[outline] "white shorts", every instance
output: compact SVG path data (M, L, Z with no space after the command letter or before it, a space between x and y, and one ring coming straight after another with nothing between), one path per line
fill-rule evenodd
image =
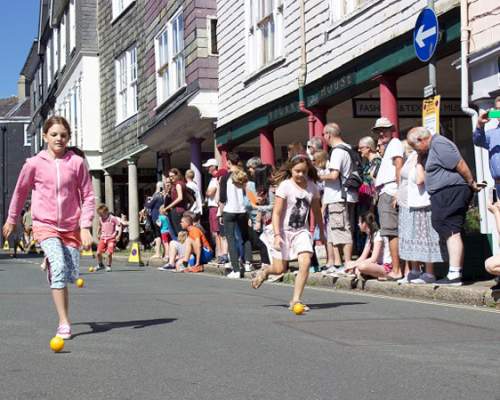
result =
M287 230L283 231L283 242L280 251L273 248L274 238L274 233L271 225L268 225L265 229L260 238L265 244L268 250L270 257L275 259L288 261L297 259L299 254L307 252L313 254L313 240L311 234L307 229L303 229L295 231L291 231Z

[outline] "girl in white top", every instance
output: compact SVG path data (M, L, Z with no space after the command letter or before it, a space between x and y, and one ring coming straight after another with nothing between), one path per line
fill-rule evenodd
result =
M272 258L272 265L261 269L252 281L252 287L256 289L268 278L269 274L283 274L288 268L288 264L290 260L298 259L299 271L295 280L294 292L290 305L291 310L296 303L300 303L309 272L313 250L313 242L309 227L308 215L311 209L314 214L314 219L319 226L320 240L325 243L324 227L321 216L320 195L316 183L318 179L317 172L307 155L299 154L287 161L274 178L275 183L279 185L276 191L272 220L272 224L266 227L260 239L265 243Z
M365 275L377 278L385 278L392 269L392 262L390 254L388 250L388 241L387 237L381 237L375 216L372 212L367 212L359 217L358 225L361 232L366 233L366 242L362 254L358 259L347 264L345 271L347 273L352 272L358 277Z

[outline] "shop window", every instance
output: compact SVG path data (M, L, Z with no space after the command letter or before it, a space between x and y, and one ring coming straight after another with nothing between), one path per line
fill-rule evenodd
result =
M117 124L134 115L137 113L137 50L135 46L126 51L115 61L116 79L116 102Z
M185 85L185 71L184 48L184 24L182 10L179 10L155 39L156 78L157 88L157 103L158 105L164 102L178 90Z
M247 63L249 72L254 71L271 63L283 55L283 40L284 34L283 11L283 0L247 0Z
M372 0L330 0L330 18L331 22L335 22L354 12L359 8Z

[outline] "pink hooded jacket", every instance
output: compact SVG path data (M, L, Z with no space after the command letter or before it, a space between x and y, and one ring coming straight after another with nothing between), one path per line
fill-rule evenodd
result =
M49 226L60 231L74 231L80 228L90 228L94 217L95 201L90 175L86 166L85 160L71 151L67 151L63 158L55 159L51 158L47 151L42 151L34 157L27 159L21 171L10 205L7 222L15 225L21 212L30 190L32 190L32 213L33 227Z

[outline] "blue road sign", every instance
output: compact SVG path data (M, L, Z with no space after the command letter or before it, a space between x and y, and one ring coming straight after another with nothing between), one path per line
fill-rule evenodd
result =
M439 26L437 17L433 10L429 8L424 8L419 15L416 22L413 34L413 42L417 58L425 63L430 60L434 53L437 45L439 34Z

